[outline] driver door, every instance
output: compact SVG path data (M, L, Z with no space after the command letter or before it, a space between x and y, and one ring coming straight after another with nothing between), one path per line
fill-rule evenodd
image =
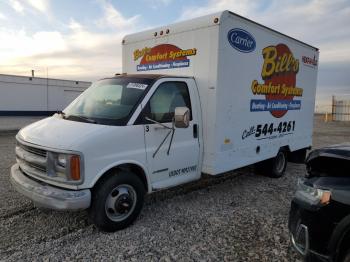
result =
M200 151L197 131L198 125L198 115L194 114L191 105L191 98L188 80L167 81L162 81L154 91L144 109L144 118L145 142L148 165L150 169L152 188L156 190L173 186L191 181L199 178L201 171L198 164ZM191 111L190 123L187 128L178 128L174 127L173 120L175 108L187 106ZM156 122L147 121L146 117Z

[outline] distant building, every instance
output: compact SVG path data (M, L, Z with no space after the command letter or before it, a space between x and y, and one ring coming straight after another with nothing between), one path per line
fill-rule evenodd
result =
M49 115L62 110L87 88L92 84L90 82L65 80L45 78L9 75L0 74L0 115L4 116L15 115Z

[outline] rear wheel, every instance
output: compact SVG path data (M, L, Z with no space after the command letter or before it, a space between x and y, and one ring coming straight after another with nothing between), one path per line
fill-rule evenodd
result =
M88 211L91 220L98 228L104 231L111 232L125 228L131 224L138 216L142 208L144 199L145 189L143 183L135 174L125 171L120 171L115 174L112 174L108 177L100 182L93 191L92 202L91 206Z
M257 173L260 173L274 178L278 178L283 176L285 172L287 165L287 153L285 150L281 149L274 158L263 161L256 164L255 166Z

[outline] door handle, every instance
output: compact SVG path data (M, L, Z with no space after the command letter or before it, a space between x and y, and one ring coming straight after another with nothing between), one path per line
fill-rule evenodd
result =
M193 136L194 138L198 138L198 125L197 124L193 124Z

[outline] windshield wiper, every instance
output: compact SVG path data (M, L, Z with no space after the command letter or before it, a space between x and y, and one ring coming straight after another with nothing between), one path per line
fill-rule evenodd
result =
M61 111L59 111L55 112L59 115L61 115L61 116L64 120L66 116L65 112Z
M156 124L158 124L164 128L169 130L169 131L161 143L153 154L153 158L154 158L166 140L171 133L171 135L170 142L168 147L167 154L168 155L169 155L172 144L175 131L175 129L174 118L172 122L172 127L169 127L161 123L149 118L150 117L145 117L145 119Z
M63 117L64 115L65 119L74 118L76 118L84 121L85 122L93 123L95 124L98 122L90 118L84 116L78 115L68 115L67 117L63 111Z

